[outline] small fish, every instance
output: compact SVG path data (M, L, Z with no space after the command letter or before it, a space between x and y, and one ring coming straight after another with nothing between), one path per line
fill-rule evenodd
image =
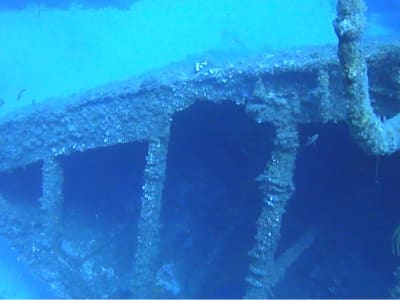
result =
M308 137L306 143L303 145L306 147L315 145L319 137L319 136L318 132L317 134L312 135Z
M18 92L16 100L18 101L21 100L21 99L23 95L26 91L26 89L20 89L22 90L18 90L20 91Z

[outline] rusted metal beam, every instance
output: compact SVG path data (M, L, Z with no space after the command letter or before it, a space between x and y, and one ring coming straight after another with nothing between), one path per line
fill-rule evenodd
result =
M0 171L26 165L52 156L67 155L75 152L127 142L148 140L158 135L166 117L186 108L198 101L211 101L215 102L232 101L245 107L260 122L275 122L277 116L283 117L282 108L286 109L294 103L300 103L299 112L295 119L297 123L340 121L346 119L346 113L341 74L335 47L316 47L285 52L260 54L237 60L227 60L212 54L203 57L200 61L207 61L207 66L199 70L195 68L196 61L186 62L168 67L135 79L110 85L64 99L54 99L19 110L2 117L0 121L0 131L2 135L0 142ZM393 68L384 68L400 63L400 44L388 43L369 44L366 50L370 73L370 88L381 93L386 90L385 82L393 82L386 79L397 75L390 73ZM268 97L261 98L256 95L261 82ZM394 111L390 103L386 111ZM381 103L378 96L376 103ZM391 102L386 100L383 105Z

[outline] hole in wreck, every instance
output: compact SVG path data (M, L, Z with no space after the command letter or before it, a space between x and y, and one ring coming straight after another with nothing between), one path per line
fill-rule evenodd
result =
M147 143L127 143L87 151L83 153L75 153L62 159L64 170L64 183L63 187L64 201L64 232L62 248L70 257L80 258L82 266L81 274L85 280L92 281L98 280L98 286L103 286L100 281L104 279L109 283L114 281L115 286L107 285L101 293L108 293L117 297L122 292L129 287L129 277L133 263L133 259L136 241L137 222L139 214L141 190L147 147ZM91 285L96 286L96 282L91 282Z
M39 205L38 200L41 196L42 193L41 188L42 177L41 172L41 162L35 163L7 171L0 172L0 194L12 205L20 206L21 209L26 209L29 207L38 207Z
M22 253L30 242L30 235L35 225L39 210L40 205L38 199L42 196L41 182L42 184L41 162L37 162L21 167L2 172L0 172L0 204L2 211L0 218L0 244L4 245L3 237L19 250L17 250L18 254Z
M381 58L379 62L375 62L375 65L369 66L368 71L368 76L369 90L372 106L376 114L383 119L387 119L396 116L400 111L400 67L392 62L397 60L395 53L388 53L385 57Z
M244 279L248 271L249 259L247 253L253 245L257 219L260 213L261 199L254 178L263 171L268 158L273 135L272 127L265 124L259 125L247 116L243 108L230 103L215 104L208 102L202 102L194 105L188 109L175 115L171 130L166 184L165 188L162 215L163 226L161 236L162 240L160 266L171 263L182 288L181 296L191 298L235 298L244 296L245 284Z
M399 220L398 214L399 202L392 196L400 194L400 186L393 181L400 168L400 156L396 154L397 158L380 158L378 172L376 177L376 157L367 155L355 145L345 125L331 124L333 125L308 125L301 128L301 137L306 137L318 132L319 138L316 146L300 148L296 165L295 178L296 191L288 203L287 210L283 218L282 236L278 255L293 244L306 230L313 230L316 234L316 240L288 270L284 278L277 286L275 296L281 298L356 298L368 297L372 298L389 297L389 290L394 284L393 271L398 263L398 258L391 255L391 236Z

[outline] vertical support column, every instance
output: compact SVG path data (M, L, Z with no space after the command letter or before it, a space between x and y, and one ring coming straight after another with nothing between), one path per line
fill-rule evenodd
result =
M273 287L283 274L284 270L278 270L275 261L275 255L280 237L281 223L287 201L290 199L294 190L293 177L299 141L297 127L293 124L283 124L276 128L276 136L272 153L271 158L264 172L257 177L263 197L263 204L261 214L257 223L257 231L255 237L256 242L249 254L253 261L250 265L250 274L246 279L248 286L246 293L246 298L266 298L271 297Z
M41 217L43 229L41 236L43 244L51 249L55 249L59 247L61 243L62 225L62 211L63 197L62 193L63 179L63 171L62 166L56 157L50 157L43 160L42 171L42 196L39 200L42 213Z
M162 195L164 184L168 151L169 135L169 125L165 135L161 137L152 138L149 143L144 174L144 184L142 188L141 207L140 217L138 225L137 246L135 257L133 285L133 296L136 298L145 298L152 297L152 293L155 282L156 263L159 253L160 235L159 237L161 208L162 202Z

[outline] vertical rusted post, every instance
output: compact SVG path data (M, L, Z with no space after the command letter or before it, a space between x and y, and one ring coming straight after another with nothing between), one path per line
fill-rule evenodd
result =
M262 193L263 201L262 211L257 223L256 242L249 254L253 260L250 266L250 274L246 279L248 286L246 294L246 298L266 298L271 297L272 288L283 274L278 274L275 262L275 255L280 237L281 223L287 201L290 199L294 190L293 177L298 146L298 132L295 124L285 124L285 126L277 127L274 145L270 160L265 170L257 179L260 185L260 189Z
M55 157L50 157L43 160L42 169L42 197L39 199L41 212L42 214L41 218L43 229L41 233L40 233L43 244L51 249L56 249L61 245L62 223L62 214L63 196L62 192L63 182L63 170L60 161Z
M157 258L159 254L160 240L160 219L162 199L166 169L169 138L169 125L164 136L152 138L149 142L144 173L144 183L142 187L141 208L140 217L138 225L137 244L134 267L133 282L133 296L136 298L145 298L154 297L152 292L154 291Z

